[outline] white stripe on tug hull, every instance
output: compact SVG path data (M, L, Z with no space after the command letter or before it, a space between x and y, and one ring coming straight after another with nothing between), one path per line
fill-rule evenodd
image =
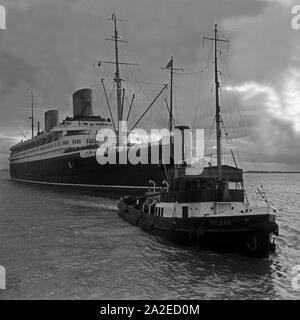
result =
M174 203L158 202L156 206L157 212L159 208L163 208L163 212L162 216L172 218L183 218L183 207L188 208L187 213L187 218L206 217L227 217L234 216L257 215L261 215L270 214L275 215L276 212L277 211L270 206L260 207L251 207L241 202L209 202L187 203ZM224 208L220 208L221 205Z

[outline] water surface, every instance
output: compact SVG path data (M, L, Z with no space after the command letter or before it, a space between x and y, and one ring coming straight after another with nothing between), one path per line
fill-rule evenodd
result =
M12 182L2 173L0 180L0 264L6 267L7 277L7 290L0 291L0 299L300 299L300 291L294 291L291 284L292 276L292 267L300 263L300 214L300 174L245 174L246 183L251 201L259 203L259 197L256 193L255 185L262 182L270 202L277 207L280 236L277 241L278 247L277 252L268 259L247 258L236 254L224 254L179 246L150 235L122 220L117 213L117 201L110 195L96 195L73 191Z

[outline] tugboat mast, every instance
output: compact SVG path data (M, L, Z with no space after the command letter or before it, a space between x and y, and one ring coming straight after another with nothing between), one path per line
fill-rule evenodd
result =
M219 85L220 87L218 76L218 35L217 24L215 24L214 34L215 60L215 93L216 97L215 101L216 105L216 130L217 148L217 152L218 182L218 188L219 190L222 182L222 173L221 152L221 135L222 137L220 125L221 121L220 114L219 93Z
M218 49L218 42L224 42L229 43L229 40L219 39L217 24L215 24L214 31L214 38L206 37L202 39L210 40L214 42L214 54L215 76L215 107L216 115L215 113L216 129L217 154L217 180L218 196L218 200L222 200L222 171L221 148L221 140L222 136L221 131L221 123L220 108L219 93L219 89L220 85L218 77L219 72L218 67L218 53L220 52Z

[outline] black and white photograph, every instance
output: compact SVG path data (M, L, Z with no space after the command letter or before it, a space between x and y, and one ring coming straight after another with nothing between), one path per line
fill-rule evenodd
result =
M201 315L201 300L300 300L300 0L0 0L0 300L98 300L97 318L104 316L130 318L146 315ZM146 301L142 307L132 304L125 307L124 301Z

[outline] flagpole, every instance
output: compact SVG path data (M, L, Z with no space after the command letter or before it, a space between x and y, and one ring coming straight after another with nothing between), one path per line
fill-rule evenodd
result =
M169 127L170 133L172 133L173 125L173 121L172 123L173 117L173 57L171 57L170 66L170 106L169 123Z
M173 81L174 71L176 70L181 71L183 72L184 70L180 68L174 68L173 61L174 60L172 56L166 67L160 69L166 70L164 69L170 69L170 108L168 108L169 110L169 131L172 132L173 128L173 119L174 121L173 112Z
M169 123L170 141L170 146L171 158L175 159L174 158L174 147L172 134L173 128L173 119L174 121L173 114L173 80L174 70L177 70L184 71L183 69L175 68L174 69L173 61L173 57L172 55L171 59L165 68L160 68L163 69L170 69L170 99L169 118Z
M32 138L34 137L34 120L33 107L34 103L33 102L33 92L31 92L31 124Z

